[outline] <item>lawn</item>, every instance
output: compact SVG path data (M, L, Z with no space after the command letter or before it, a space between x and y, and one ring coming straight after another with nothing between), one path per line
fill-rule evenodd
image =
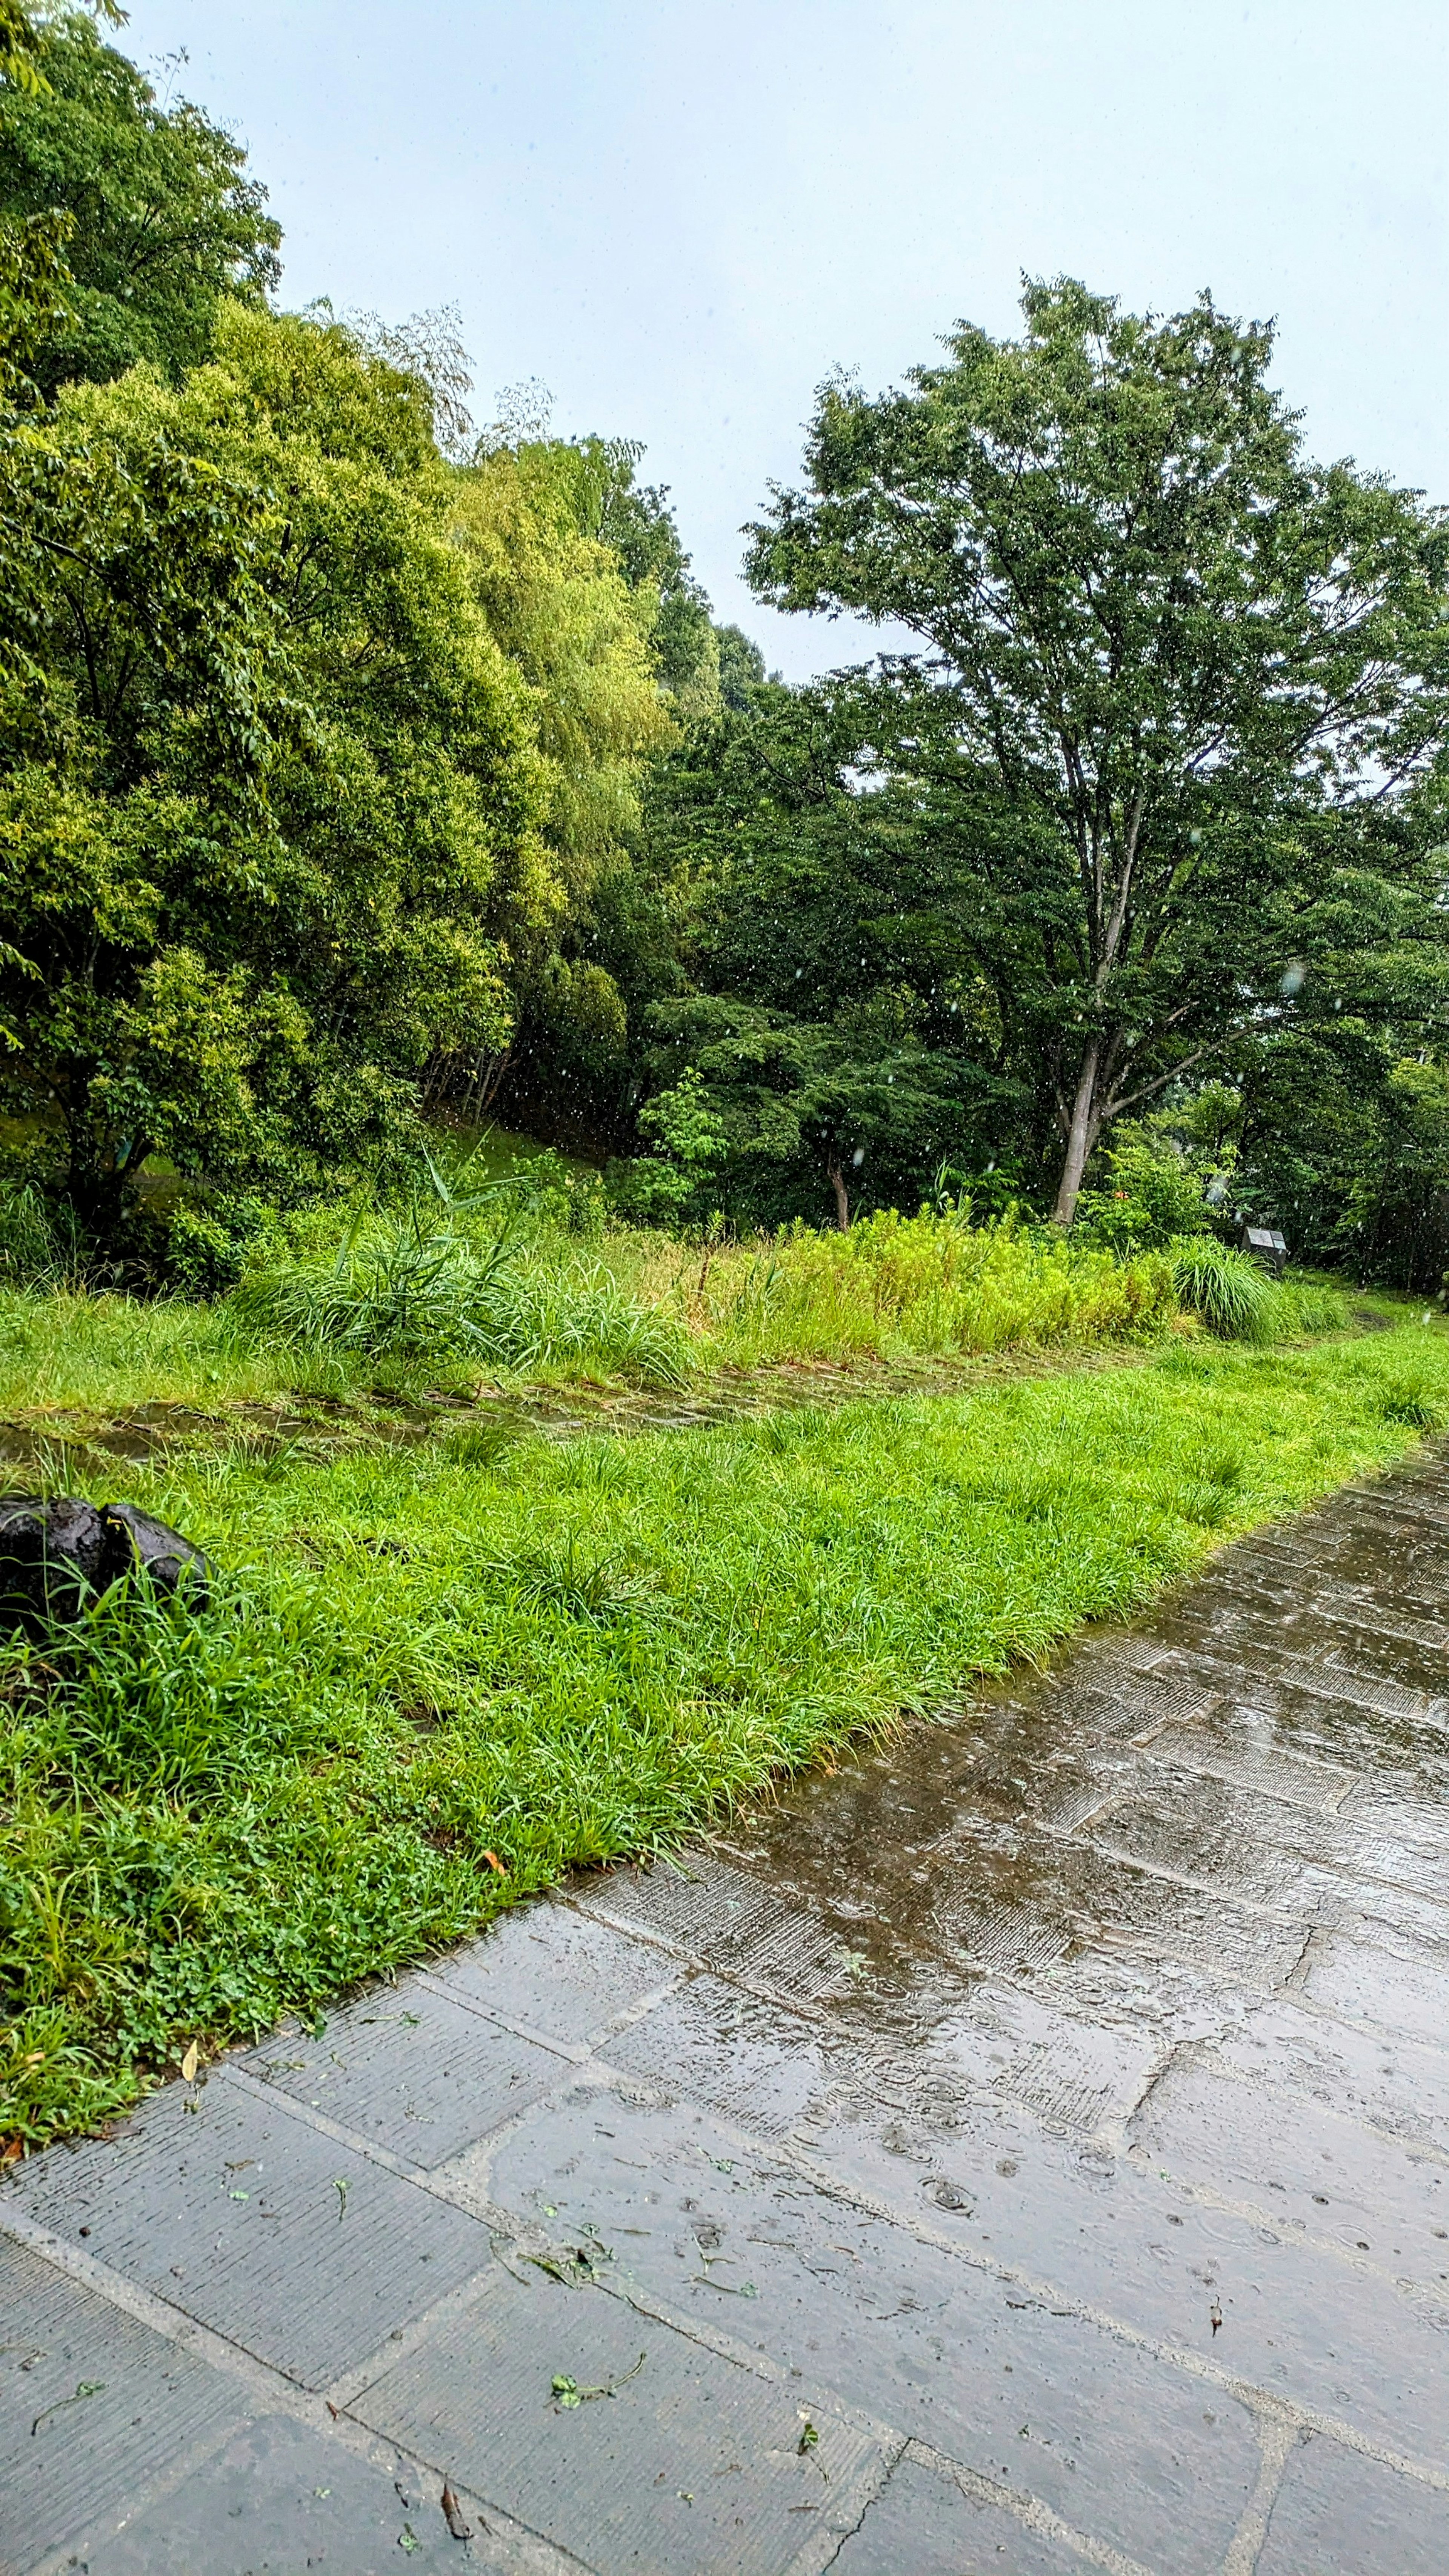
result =
M400 1450L361 1436L328 1456L222 1440L107 1480L205 1544L220 1571L214 1604L197 1616L111 1596L59 1650L10 1650L1 1699L0 1923L6 2015L0 2136L29 2145L117 2110L197 2039L205 2051L294 2009L313 2015L360 1976L424 1955L576 1865L660 1850L818 1756L947 1699L964 1681L1046 1653L1083 1620L1128 1612L1228 1537L1397 1456L1449 1408L1449 1331L1411 1316L1378 1333L1254 1350L1181 1335L1090 1371L982 1381L975 1390L764 1416L724 1427L550 1443L483 1425Z

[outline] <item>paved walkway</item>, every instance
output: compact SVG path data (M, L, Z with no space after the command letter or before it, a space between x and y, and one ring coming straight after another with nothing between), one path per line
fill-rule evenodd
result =
M759 1812L689 1868L598 1875L419 1973L153 2098L116 2138L48 2152L0 2190L0 2569L113 2576L388 2576L398 2565L665 2576L1060 2576L1088 2569L1232 2576L1444 2576L1449 2539L1449 1468L1428 1453L1393 1478L1235 1548L1152 1624L1082 1644L1045 1680L1000 1690Z

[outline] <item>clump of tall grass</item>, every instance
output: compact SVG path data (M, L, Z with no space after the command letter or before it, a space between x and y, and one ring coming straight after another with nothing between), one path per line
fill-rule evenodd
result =
M1221 1338L1260 1345L1273 1341L1313 1338L1348 1328L1348 1300L1333 1287L1311 1281L1276 1282L1245 1252L1204 1233L1180 1237L1169 1247L1175 1291L1181 1304Z
M379 1215L353 1225L335 1254L264 1265L242 1278L230 1301L234 1314L252 1331L293 1350L381 1359L471 1360L492 1369L539 1370L587 1365L656 1386L677 1387L689 1374L688 1340L680 1321L629 1298L598 1260L529 1258L506 1230L481 1244L449 1225L428 1225L416 1207L403 1216Z
M793 1230L745 1263L720 1264L713 1296L704 1298L705 1318L731 1357L752 1360L876 1353L987 1353L1011 1346L1127 1339L1163 1328L1177 1308L1170 1262L1159 1252L1143 1252L1125 1261L1047 1228L1027 1229L1010 1218L975 1228L959 1210L907 1217L888 1210L862 1220L846 1234Z
M83 1266L79 1231L74 1218L27 1181L0 1180L0 1280L47 1291L75 1286Z
M1280 1293L1273 1282L1246 1253L1206 1234L1180 1237L1169 1248L1171 1280L1182 1307L1197 1315L1210 1332L1224 1339L1263 1345L1275 1337L1281 1322Z
M1391 1378L1383 1385L1379 1397L1379 1408L1382 1418L1389 1423L1427 1431L1441 1428L1449 1411L1442 1386L1435 1384L1422 1370Z
M1317 1281L1283 1281L1276 1288L1277 1310L1276 1334L1281 1339L1306 1339L1346 1330L1350 1321L1349 1299L1340 1291Z

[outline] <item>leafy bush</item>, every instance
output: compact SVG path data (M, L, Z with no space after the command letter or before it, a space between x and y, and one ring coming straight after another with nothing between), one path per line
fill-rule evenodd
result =
M250 1257L273 1223L273 1213L260 1199L249 1197L203 1204L181 1197L167 1214L164 1230L163 1258L168 1281L185 1294L204 1298L224 1294L238 1283Z
M627 1221L670 1227L702 1212L727 1151L725 1131L712 1111L701 1079L696 1069L688 1068L677 1083L648 1103L639 1114L639 1129L653 1140L651 1151L635 1158L612 1160L605 1176L609 1205Z
M1147 1131L1124 1129L1111 1152L1108 1183L1081 1193L1075 1225L1093 1239L1123 1254L1146 1247L1164 1247L1177 1238L1204 1232L1208 1229L1204 1171L1173 1140Z
M627 1224L649 1225L669 1230L680 1224L696 1187L692 1175L660 1157L646 1155L632 1158L612 1158L607 1166L604 1183L609 1211Z

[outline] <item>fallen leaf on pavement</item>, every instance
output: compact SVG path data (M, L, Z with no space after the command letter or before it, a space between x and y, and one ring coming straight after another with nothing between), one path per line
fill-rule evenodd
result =
M472 2527L465 2518L457 2497L450 2484L445 2481L442 2489L441 2506L451 2536L458 2540L466 2540L472 2537Z

